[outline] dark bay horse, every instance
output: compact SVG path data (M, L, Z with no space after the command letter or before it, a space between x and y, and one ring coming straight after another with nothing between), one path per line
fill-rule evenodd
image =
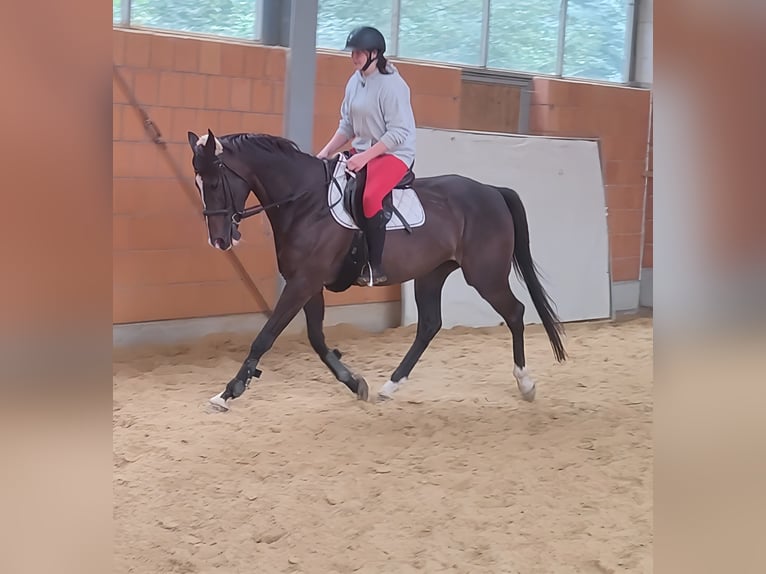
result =
M352 372L341 360L341 352L327 348L323 331L325 287L340 292L355 282L344 280L353 246L358 245L359 231L339 224L332 218L327 193L337 159L323 160L301 151L295 143L277 136L247 133L233 134L217 137L209 130L202 138L189 131L188 135L193 154L192 163L201 198L211 246L224 251L233 247L241 237L237 226L243 217L264 210L272 227L279 270L285 281L284 289L268 321L254 340L241 367L222 392L209 400L212 404L228 410L228 401L242 395L253 377L260 377L258 363L284 329L302 309L305 314L310 345L334 375L362 400L367 400L367 381ZM530 252L528 224L525 209L518 194L511 189L487 185L456 174L415 179L412 185L426 213L425 223L409 230L388 230L383 258L389 285L413 280L418 315L417 334L408 352L378 394L387 399L408 376L442 325L441 294L446 278L455 270L461 267L466 280L503 318L511 333L514 364L513 374L523 399L533 401L536 389L526 367L524 345L524 306L512 293L508 279L512 268L523 278L559 363L567 359L561 336L564 330L540 281ZM262 205L246 209L246 201L252 190Z

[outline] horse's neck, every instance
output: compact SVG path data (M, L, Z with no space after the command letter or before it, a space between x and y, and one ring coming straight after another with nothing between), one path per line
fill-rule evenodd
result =
M256 173L262 189L255 185L253 191L262 205L286 202L278 208L271 208L266 211L268 217L275 232L286 231L293 224L295 209L291 209L292 203L288 201L297 194L305 193L310 194L313 188L320 184L323 179L324 170L321 160L311 161L311 158L290 158L276 154L269 154L261 165L256 166ZM296 202L302 202L307 198L299 197Z
M265 192L266 197L260 197L261 191L258 192L259 200L263 202L276 202L283 201L306 187L317 185L323 171L321 160L312 161L312 158L290 158L276 154L269 154L268 159L256 167L255 172Z

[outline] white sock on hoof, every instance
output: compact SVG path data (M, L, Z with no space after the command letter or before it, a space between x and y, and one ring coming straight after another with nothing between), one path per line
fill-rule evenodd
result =
M225 410L229 410L227 403L222 397L223 391L209 399L210 404Z
M387 398L392 398L393 393L397 391L404 382L408 379L406 377L401 379L398 383L391 380L387 381L381 388L378 393L380 397Z
M514 367L513 374L517 381L517 385L522 395L523 399L532 402L535 397L535 384L528 372L526 367L522 369L515 365Z

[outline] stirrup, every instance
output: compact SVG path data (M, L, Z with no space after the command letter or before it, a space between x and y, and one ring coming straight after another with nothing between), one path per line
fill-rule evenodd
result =
M371 271L367 271L369 268L369 264L365 264L355 282L357 286L365 287L369 286L372 281L372 275Z
M369 274L369 279L367 283L367 287L373 287L377 285L377 284L381 284L387 282L387 277L385 273L381 273L381 275L379 278L379 283L375 283L373 271L372 266L368 264Z
M375 286L373 270L371 265L368 262L363 269L359 277L357 278L356 283L358 286L371 287ZM384 280L383 282L387 281L387 278L384 274Z

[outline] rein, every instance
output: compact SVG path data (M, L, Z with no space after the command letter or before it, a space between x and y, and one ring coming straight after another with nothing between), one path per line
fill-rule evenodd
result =
M224 168L230 171L240 179L249 185L249 182L234 169L222 160L218 158L216 160L217 167L221 170L221 175L226 201L226 208L215 210L204 209L202 214L206 216L225 215L230 215L233 224L238 225L242 220L258 214L272 208L281 206L292 202L307 193L307 188L278 201L247 207L240 211L235 208L233 195L231 191L228 179L223 171ZM264 194L267 195L263 186L256 176L256 182Z

